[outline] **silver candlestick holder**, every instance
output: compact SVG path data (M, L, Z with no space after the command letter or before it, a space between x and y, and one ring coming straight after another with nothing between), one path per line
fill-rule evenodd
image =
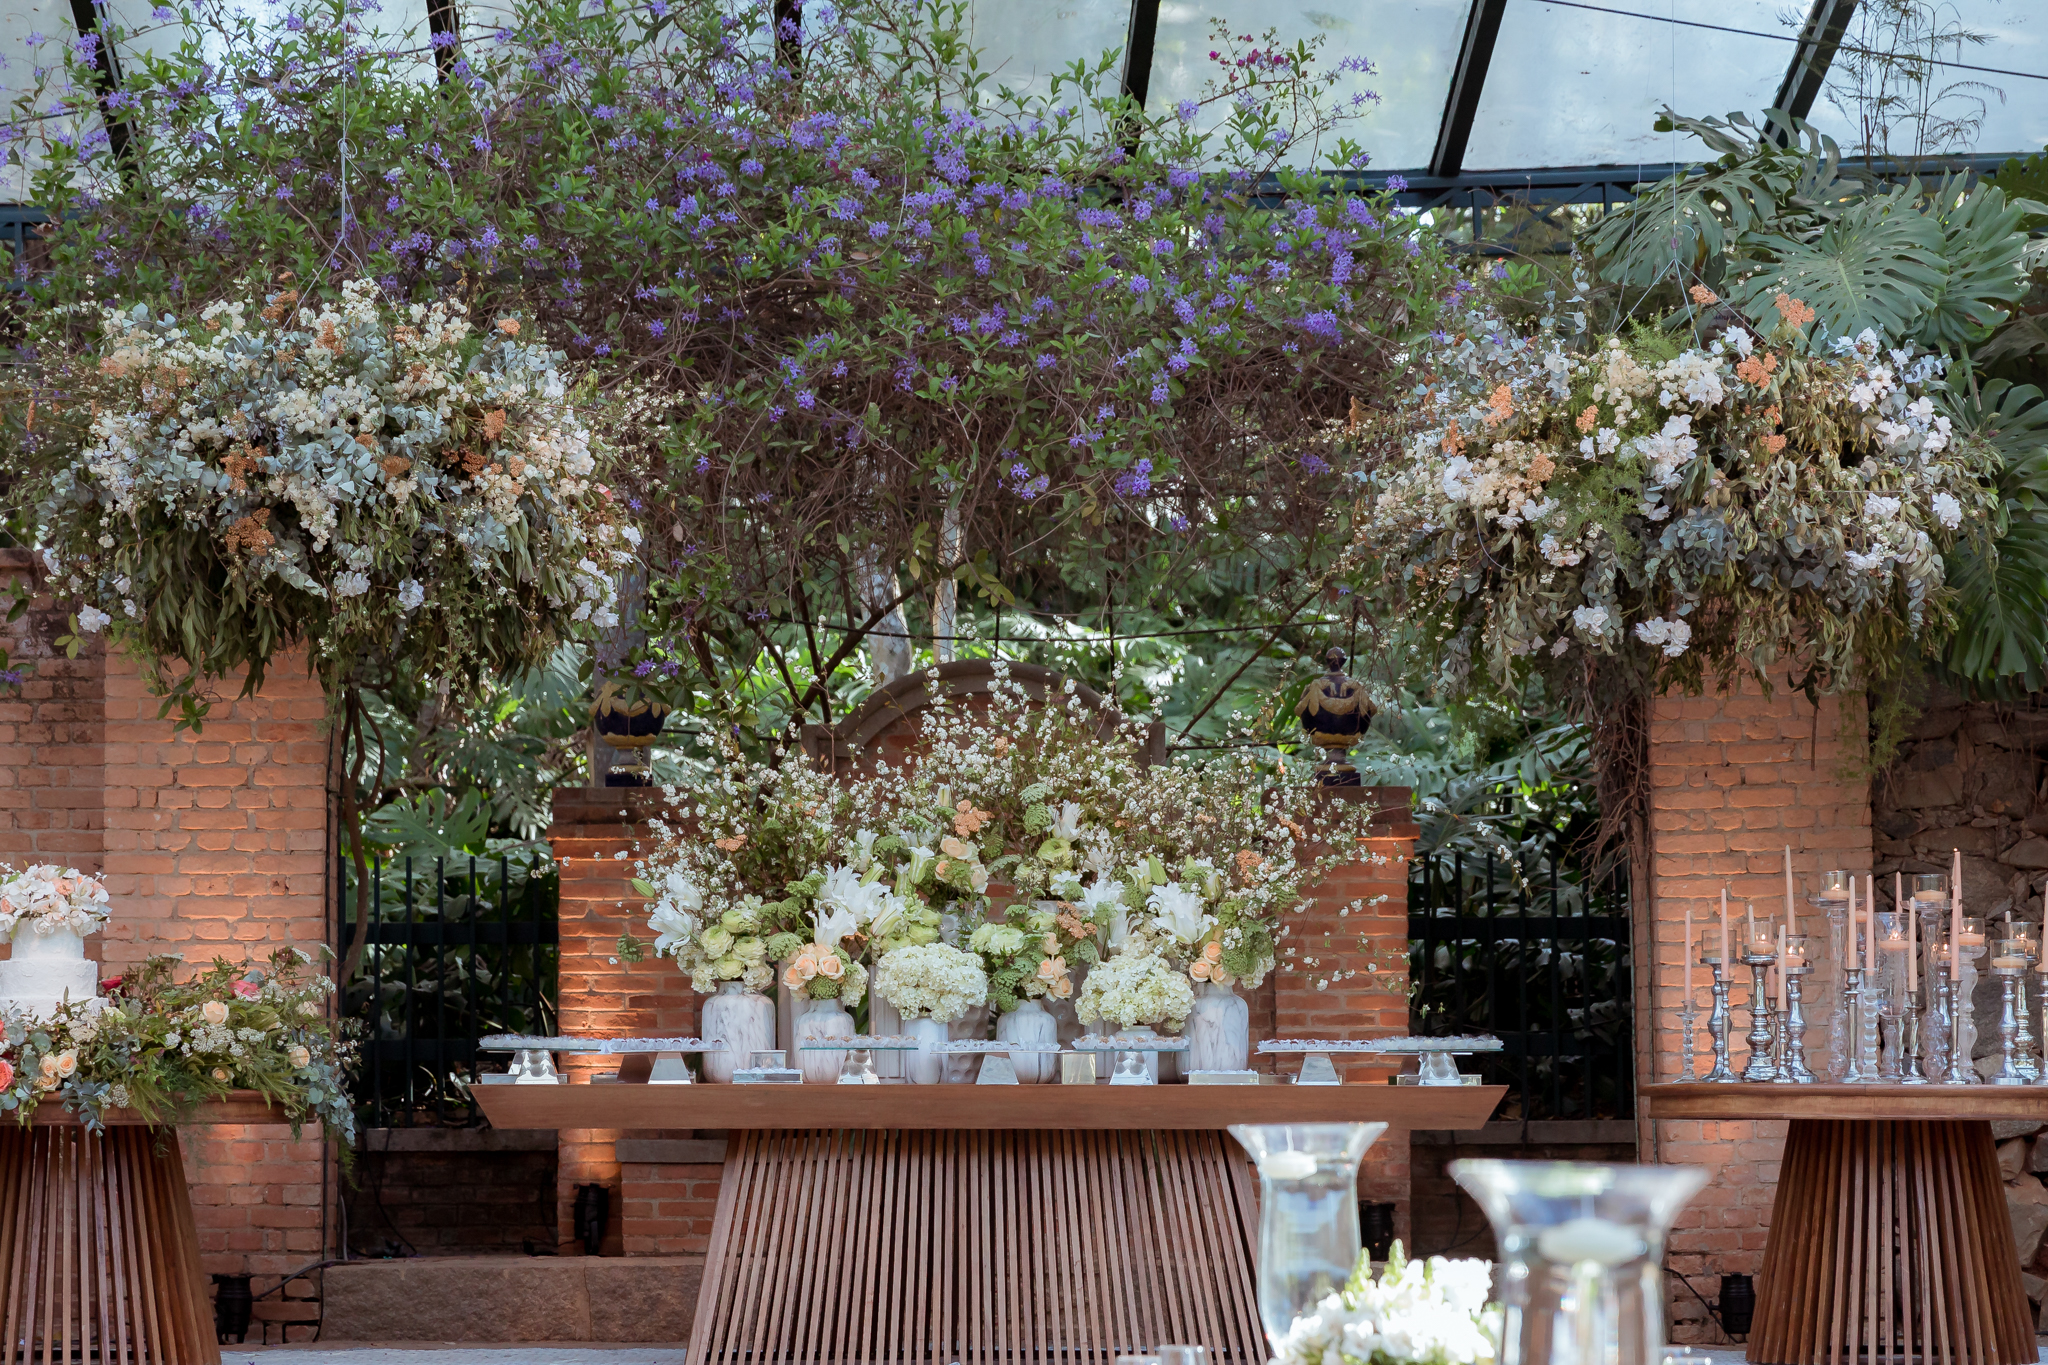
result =
M2001 1008L1999 1032L1999 1069L1990 1079L1990 1084L2001 1086L2015 1086L2027 1084L2029 1079L2017 1066L2019 1023L2021 1013L2018 1001L2018 988L2025 971L2024 963L2015 961L2013 965L1992 964L1990 971L1997 978L2001 993Z
M1678 1079L1682 1084L1700 1079L1696 1076L1696 1037L1698 1026L1698 1013L1689 997L1679 1013L1679 1020L1681 1027L1681 1070Z
M1793 967L1788 964L1784 969L1786 1001L1781 1030L1777 1082L1789 1084L1813 1084L1817 1079L1806 1061L1804 1040L1806 1027L1802 1004L1804 978L1812 969L1806 966Z
M1840 1079L1845 1084L1879 1084L1882 1078L1866 1064L1862 1043L1864 1023L1863 1017L1864 1003L1862 985L1863 967L1846 967L1843 973L1844 979L1842 1007L1849 1041L1844 1072Z
M1741 960L1751 969L1753 981L1749 1009L1751 1025L1748 1035L1749 1057L1741 1076L1742 1081L1754 1083L1773 1081L1778 1069L1773 1061L1773 1035L1771 1014L1766 986L1766 973L1776 960L1776 954L1745 954Z
M1730 1068L1730 1028L1731 1020L1730 987L1722 961L1717 958L1702 958L1703 964L1711 967L1713 974L1711 989L1712 1003L1708 1021L1708 1029L1713 1049L1713 1065L1708 1074L1700 1078L1703 1082L1734 1083L1740 1079Z
M1896 1083L1903 1085L1926 1085L1932 1083L1923 1072L1921 1053L1921 991L1906 990L1904 994L1904 1012L1898 1017L1895 1034L1895 1045L1900 1055L1900 1073Z
M1965 1025L1970 1017L1971 1007L1963 982L1958 976L1950 975L1945 978L1945 989L1949 1007L1950 1035L1944 1084L1953 1085L1973 1085L1982 1083L1982 1079L1975 1071Z
M2036 1050L2036 1040L2032 1025L2033 1011L2029 997L2029 973L2023 971L2017 984L2019 1027L2017 1046L2016 1066L2029 1082L2039 1082L2042 1076L2041 1060Z

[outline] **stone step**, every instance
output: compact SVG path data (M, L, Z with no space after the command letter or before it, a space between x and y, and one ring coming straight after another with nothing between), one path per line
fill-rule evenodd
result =
M647 1257L429 1257L351 1262L325 1269L323 1339L336 1341L547 1342L688 1343L703 1272L703 1256Z

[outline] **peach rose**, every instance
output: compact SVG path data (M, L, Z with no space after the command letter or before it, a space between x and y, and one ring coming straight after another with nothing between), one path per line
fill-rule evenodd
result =
M783 984L792 989L800 988L804 983L805 979L798 964L793 962L783 973Z
M942 840L940 845L941 851L952 858L965 861L972 857L973 852L968 845L958 838L947 837Z
M1212 983L1222 987L1228 987L1234 984L1236 980L1235 975L1219 966L1212 971L1211 978Z
M1053 994L1062 999L1071 997L1073 990L1073 984L1070 978L1062 977L1052 988Z
M67 1050L55 1057L56 1070L59 1075L66 1077L73 1075L77 1068L77 1057L75 1051Z
M229 1079L229 1072L223 1068L216 1067L212 1073L213 1078L218 1082L226 1083Z
M1220 961L1222 950L1219 943L1212 941L1203 948L1203 958L1212 964Z
M843 976L845 969L844 963L837 953L822 955L817 964L817 972L829 979L838 980Z
M311 1056L310 1051L302 1045L295 1045L288 1050L287 1057L293 1067L302 1069L310 1064Z
M1036 970L1037 979L1048 982L1052 981L1060 975L1059 969L1055 959L1042 959Z
M55 1055L46 1054L39 1059L39 1071L44 1080L52 1080L56 1076L59 1064L58 1059Z
M226 1003L219 1001L208 1001L201 1008L202 1016L207 1023L215 1026L224 1025L229 1017L229 1008Z
M1190 966L1190 976L1197 981L1209 981L1212 976L1212 964L1205 959L1199 959Z

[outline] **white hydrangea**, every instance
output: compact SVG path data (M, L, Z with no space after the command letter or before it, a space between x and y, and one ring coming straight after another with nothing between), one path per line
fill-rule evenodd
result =
M1174 970L1158 953L1146 951L1124 951L1090 968L1077 1001L1077 1017L1085 1024L1107 1022L1122 1028L1149 1026L1179 1029L1193 1007L1193 989L1187 976Z
M344 572L336 579L333 590L336 598L343 599L361 596L369 591L370 581L367 575L359 571Z
M1599 605L1587 605L1573 609L1572 620L1574 628L1586 635L1593 636L1603 635L1607 629L1609 618L1609 613L1606 607Z
M1498 1358L1502 1324L1499 1308L1488 1306L1492 1268L1484 1260L1433 1257L1425 1261L1407 1261L1397 1244L1384 1272L1374 1279L1365 1265L1351 1283L1296 1318L1275 1348L1275 1365L1366 1365L1370 1362L1402 1362L1406 1365L1487 1365Z
M1954 496L1946 492L1936 492L1931 499L1931 507L1938 520L1945 528L1953 530L1959 527L1962 515L1960 504Z
M873 990L907 1017L928 1017L941 1022L951 1022L987 1000L987 980L978 955L941 943L900 947L884 955L875 969Z
M105 629L113 619L111 615L87 604L78 613L79 628L87 634L95 634Z

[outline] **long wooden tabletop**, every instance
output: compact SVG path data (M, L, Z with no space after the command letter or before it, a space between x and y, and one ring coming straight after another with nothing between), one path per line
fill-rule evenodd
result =
M1960 1119L2048 1121L2048 1086L1920 1086L1828 1084L1784 1085L1765 1083L1661 1083L1643 1088L1651 1119L1788 1119L1951 1120Z
M471 1091L494 1126L503 1129L952 1129L965 1130L1140 1129L1217 1130L1236 1123L1385 1122L1395 1129L1472 1129L1485 1124L1505 1093L1505 1086L1248 1086L878 1085L608 1084L568 1085L479 1085Z
M189 1117L160 1125L180 1127L214 1124L276 1124L288 1122L282 1110L273 1107L265 1096L255 1091L232 1091L223 1099L201 1102ZM66 1111L57 1101L45 1101L38 1106L31 1121L35 1126L79 1126L84 1122L78 1114ZM158 1124L129 1109L109 1107L104 1112L102 1122L107 1127L152 1126ZM0 1125L18 1121L12 1114L0 1116ZM317 1119L308 1118L306 1125L317 1133L319 1126Z

